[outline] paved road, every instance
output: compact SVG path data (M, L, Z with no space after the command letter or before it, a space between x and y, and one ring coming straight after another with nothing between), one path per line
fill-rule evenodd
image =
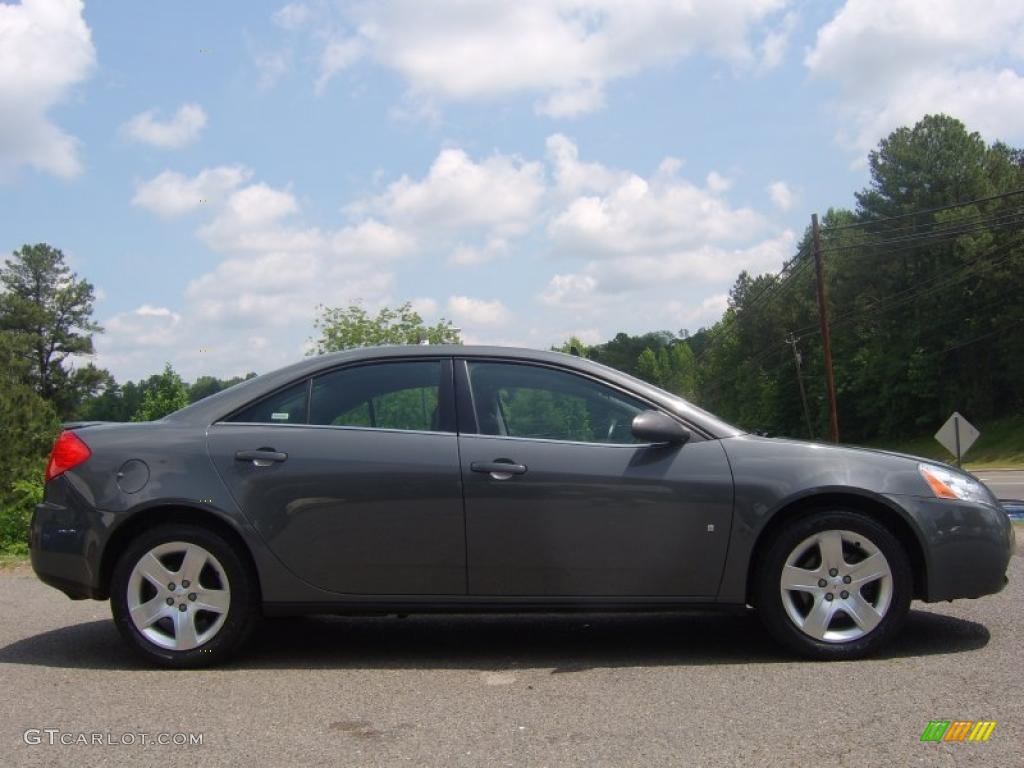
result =
M1012 560L1010 586L996 597L934 606L917 605L898 644L886 658L839 664L798 662L777 651L751 615L693 615L441 617L276 620L265 627L247 655L228 669L186 672L150 671L126 656L103 603L69 601L36 581L26 569L0 574L0 741L4 765L163 765L634 766L872 766L1019 765L1024 735L1024 699L1021 695L1020 641L1024 634L1024 558ZM24 729L50 727L69 733L202 732L203 746L26 746ZM918 741L929 719L991 719L999 722L988 743L932 744Z
M973 473L993 491L999 499L1019 499L1024 500L1024 469L1014 471L979 471Z

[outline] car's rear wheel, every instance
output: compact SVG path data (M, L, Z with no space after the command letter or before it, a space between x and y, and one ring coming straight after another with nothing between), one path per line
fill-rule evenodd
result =
M252 630L259 613L255 580L246 564L231 545L220 536L202 527L180 524L168 524L143 533L126 548L115 566L111 587L111 606L116 625L127 642L148 660L167 667L194 667L219 663L236 651Z
M871 654L889 642L899 630L907 614L912 593L912 577L907 556L900 542L889 530L861 512L849 511L821 511L800 518L777 533L760 559L753 600L767 629L780 643L802 655L819 659L851 659Z

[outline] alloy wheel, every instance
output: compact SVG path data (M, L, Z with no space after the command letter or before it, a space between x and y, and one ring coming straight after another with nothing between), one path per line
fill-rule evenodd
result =
M831 643L842 643L857 640L874 630L886 616L893 599L893 574L890 564L878 546L863 534L847 530L825 530L805 538L791 551L782 569L779 586L784 609L790 620L806 635L816 640Z
M136 629L148 640L159 647L176 651L188 651L209 642L224 625L231 601L230 584L224 567L211 552L196 543L172 540L153 547L136 562L129 577L126 596L129 615Z

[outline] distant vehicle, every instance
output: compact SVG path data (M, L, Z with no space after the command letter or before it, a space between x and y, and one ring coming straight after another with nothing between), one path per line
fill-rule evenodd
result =
M1024 520L1024 500L1014 500L1002 499L1000 503L1011 519Z
M755 606L772 636L795 652L818 659L850 659L874 652L895 636L913 599L932 601L979 597L1002 590L1015 536L1007 516L984 485L948 465L892 453L751 436L669 393L590 361L558 353L489 347L395 346L325 355L246 381L149 424L79 424L58 437L46 473L45 499L35 510L31 528L31 559L38 577L74 598L110 599L115 623L129 645L155 664L184 668L222 661L238 648L264 614L673 609L698 604Z

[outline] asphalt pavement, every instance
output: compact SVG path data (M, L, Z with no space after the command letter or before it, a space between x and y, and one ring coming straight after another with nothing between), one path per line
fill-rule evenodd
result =
M1013 499L1024 500L1024 470L1013 470L1009 471L978 471L972 473L988 486L1000 499Z
M174 672L148 669L128 654L111 623L106 602L73 602L37 581L26 567L0 573L0 746L5 766L221 765L486 766L871 766L1020 765L1024 726L1019 640L1024 636L1024 560L1012 559L1010 585L1002 593L979 600L933 605L915 603L904 634L884 657L848 663L812 663L794 659L777 649L751 613L453 617L310 618L268 621L244 656L227 668ZM997 726L986 743L921 743L920 737L930 720L996 720ZM143 731L150 742L160 734L202 734L201 746L140 745ZM59 744L84 739L102 744Z

